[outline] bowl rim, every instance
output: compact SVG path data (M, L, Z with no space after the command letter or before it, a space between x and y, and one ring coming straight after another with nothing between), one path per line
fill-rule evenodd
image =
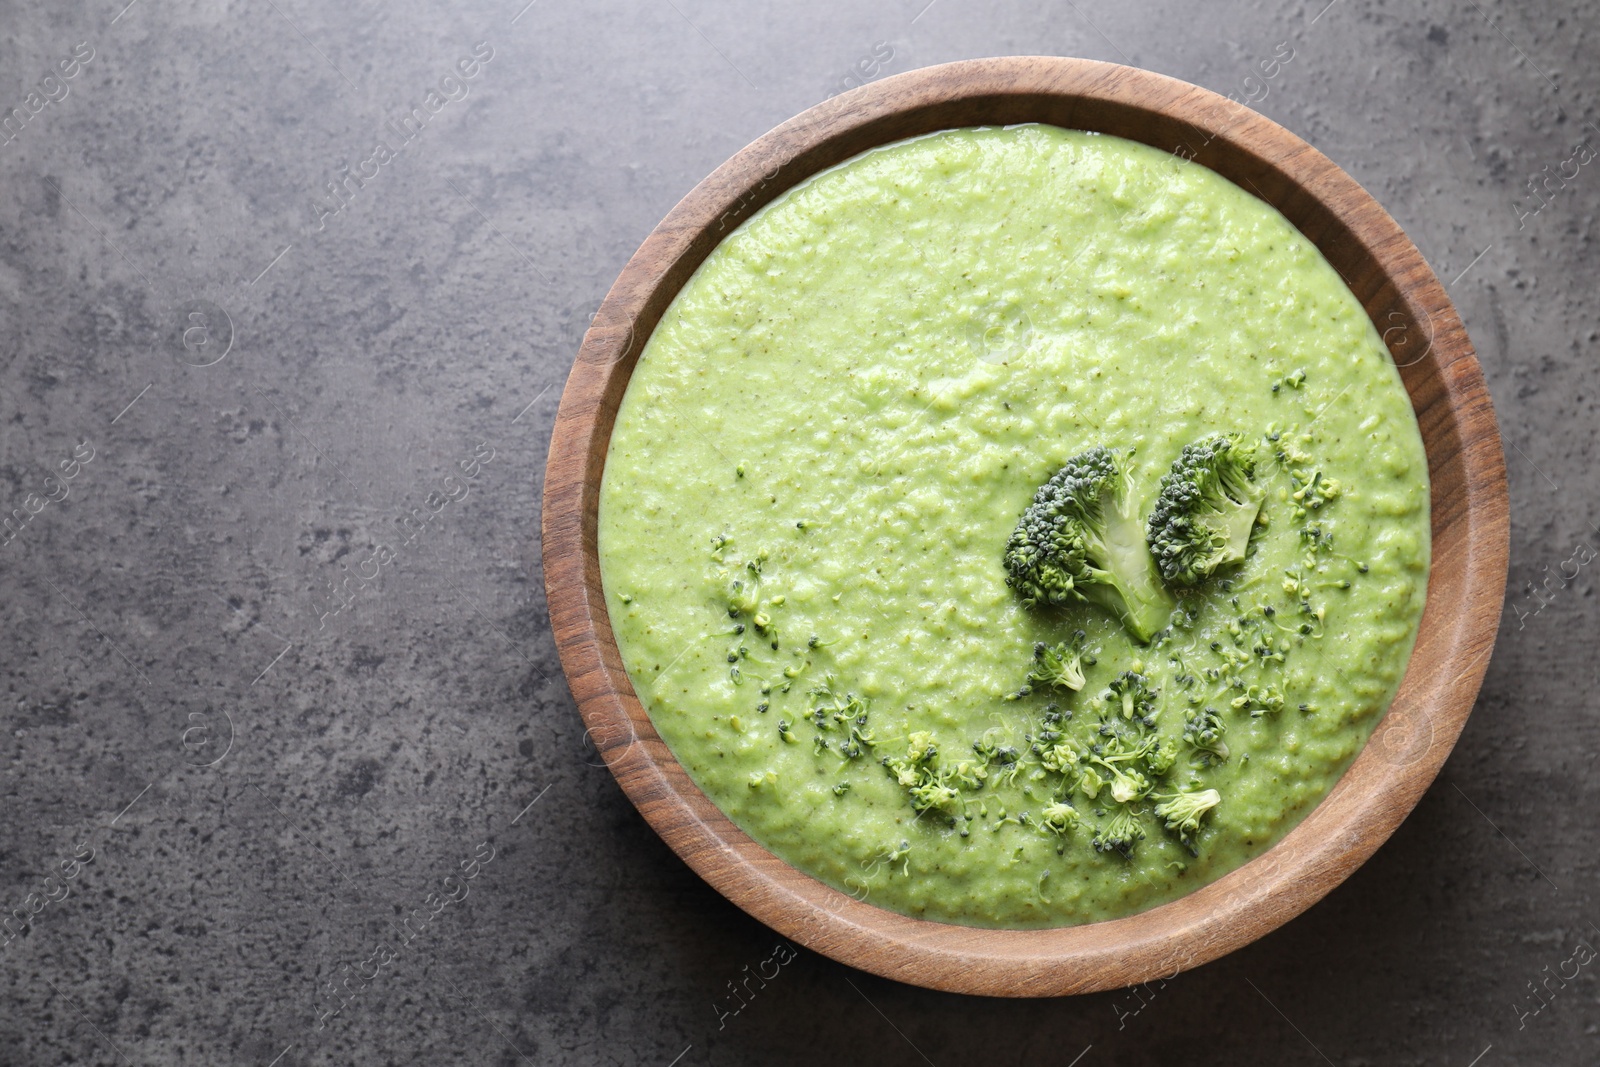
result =
M1147 70L1077 58L1019 56L948 63L891 76L820 103L753 141L693 188L648 236L609 290L582 341L558 409L546 468L541 533L549 613L561 662L590 739L643 817L687 864L730 901L780 934L840 962L888 978L945 991L1004 996L1051 996L1121 987L1177 974L1241 947L1296 917L1345 879L1391 835L1438 773L1472 710L1499 627L1510 544L1505 464L1490 397L1470 342L1449 298L1417 248L1369 194L1323 154L1276 123L1220 94ZM657 734L623 667L603 597L596 546L599 486L616 410L644 342L670 301L723 236L788 187L867 148L939 129L1032 121L1128 137L1201 163L1275 206L1334 264L1378 328L1401 374L1423 433L1431 480L1433 556L1424 611L1410 661L1394 701L1335 787L1282 840L1230 873L1175 900L1124 918L1048 929L989 929L913 918L858 900L792 867L751 839L699 790Z

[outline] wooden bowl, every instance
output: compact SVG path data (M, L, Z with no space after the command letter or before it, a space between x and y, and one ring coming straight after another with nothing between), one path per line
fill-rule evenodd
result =
M747 146L693 189L649 235L612 287L583 340L557 414L546 473L543 510L543 557L551 620L563 668L591 737L629 798L670 847L719 892L778 933L838 961L899 981L948 991L1003 996L1061 995L1125 986L1197 966L1253 941L1307 909L1363 863L1410 812L1445 761L1474 703L1498 627L1509 555L1505 465L1491 402L1469 340L1441 284L1398 225L1359 185L1321 153L1268 119L1211 91L1143 70L1074 58L1016 57L952 63L890 77L809 109ZM1355 762L1323 801L1278 844L1223 878L1174 901L1130 917L1050 930L991 930L918 920L861 902L789 866L747 836L697 788L654 729L625 672L606 610L596 547L599 489L615 415L642 346L678 290L724 236L785 189L868 148L946 128L1029 122L1114 134L1192 158L1273 204L1317 246L1361 301L1399 366L1424 437L1432 485L1432 571L1419 635L1398 695Z

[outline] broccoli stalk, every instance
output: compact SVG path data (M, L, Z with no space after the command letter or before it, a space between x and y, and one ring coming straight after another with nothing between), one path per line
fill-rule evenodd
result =
M1007 546L1004 559L1009 584L1020 592L1024 605L1062 606L1077 602L1095 603L1116 615L1139 643L1147 643L1167 622L1175 602L1159 581L1129 487L1129 476L1114 451L1097 446L1074 457L1041 486L1019 520Z
M1241 444L1238 434L1218 434L1186 446L1161 482L1161 490L1146 529L1147 541L1163 578L1170 583L1186 586L1200 583L1225 566L1243 561L1263 500L1264 490L1254 484L1255 446Z

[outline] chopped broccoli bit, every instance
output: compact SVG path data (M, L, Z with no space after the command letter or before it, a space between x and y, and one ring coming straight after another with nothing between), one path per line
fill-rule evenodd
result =
M1275 714L1282 710L1285 702L1283 696L1275 688L1250 685L1242 695L1232 700L1232 707L1238 710L1248 709L1252 717L1259 717L1266 714Z
M818 732L817 736L819 751L828 747L822 734L838 729L846 735L838 744L838 753L848 759L855 759L875 744L875 738L868 729L868 710L865 700L849 692L841 693L835 691L833 678L830 674L818 685L808 690L813 702L810 717Z
M1144 758L1145 765L1151 774L1158 777L1165 775L1175 763L1178 755L1177 747L1171 739L1163 738L1157 741Z
M1058 801L1048 805L1041 812L1040 824L1043 829L1060 836L1077 827L1081 822L1081 814L1068 803Z
M1222 738L1226 727L1216 709L1207 707L1202 710L1188 713L1183 732L1184 739L1196 752L1195 762L1205 765L1225 762L1230 754Z
M1131 808L1121 807L1111 818L1109 822L1096 830L1092 843L1096 851L1105 852L1114 850L1126 857L1130 855L1134 844L1145 837L1145 830L1136 813Z
M975 789L987 778L987 766L969 761L960 761L948 767L939 767L938 751L931 734L925 731L911 733L906 756L889 756L882 760L883 765L909 795L913 809L919 812L936 810L953 817L960 814L962 804L961 787Z
M1163 819L1167 829L1177 834L1182 842L1192 848L1194 837L1199 828L1202 817L1220 803L1221 797L1217 789L1206 789L1202 791L1181 791L1171 794L1157 794L1154 810L1157 817Z
M1125 804L1141 798L1148 794L1152 788L1147 778L1136 769L1124 767L1101 760L1100 765L1106 768L1110 776L1109 780L1112 798L1119 803Z
M1070 642L1063 642L1052 647L1041 641L1034 645L1034 662L1027 679L1030 684L1046 685L1077 691L1082 689L1086 681L1082 667L1096 663L1094 656L1083 651L1084 630L1077 630Z
M1123 719L1137 721L1146 726L1153 726L1158 712L1156 701L1157 691L1150 688L1146 676L1136 671L1124 671L1110 683L1104 697L1107 703L1119 710Z

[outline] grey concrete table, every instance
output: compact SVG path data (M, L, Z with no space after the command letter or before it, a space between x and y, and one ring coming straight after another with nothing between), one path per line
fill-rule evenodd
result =
M1026 1064L1555 1064L1596 1063L1597 671L1596 275L1597 9L1489 0L982 4L960 0L740 5L723 0L404 2L73 0L0 9L0 511L0 636L5 750L0 825L0 1063L9 1064ZM1340 162L1396 215L1449 285L1482 356L1506 435L1514 513L1512 594L1482 700L1444 774L1392 841L1341 889L1280 932L1155 991L1040 1002L983 1001L901 987L790 949L700 883L644 825L585 743L547 631L537 534L542 466L559 391L587 320L633 248L683 193L743 143L853 81L962 57L1059 53L1134 63L1247 99ZM730 987L777 965L779 975L735 1001Z

